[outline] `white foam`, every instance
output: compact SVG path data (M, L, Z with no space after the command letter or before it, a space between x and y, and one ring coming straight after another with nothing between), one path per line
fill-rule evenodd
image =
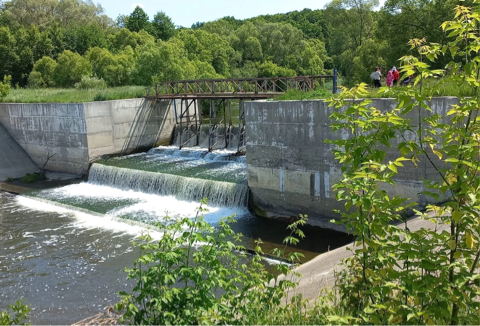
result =
M31 210L34 210L46 212L52 212L71 216L74 220L69 226L76 228L82 228L87 229L98 228L107 229L112 231L135 236L139 236L145 233L149 228L145 226L136 225L132 225L110 218L107 216L103 217L95 216L95 215L69 209L64 207L34 199L21 196L17 196L16 199L17 203ZM156 233L152 231L153 236Z
M165 216L176 219L187 217L192 218L196 216L197 209L200 207L200 203L196 202L181 201L172 196L163 196L131 191L126 191L110 187L85 183L81 183L58 188L48 191L48 197L59 198L67 198L96 201L109 200L131 200L135 202L110 211L103 215L96 213L89 214L84 211L77 211L74 206L71 209L64 205L57 205L53 202L46 202L33 198L20 196L16 197L18 203L30 209L71 215L77 218L73 226L85 228L104 228L136 235L143 233L148 227L136 225L131 225L128 220L123 222L122 217L126 215L130 217L141 216L150 223L163 220ZM203 213L205 221L212 224L219 222L222 218L233 215L240 217L249 213L243 208L212 207L207 205L203 209L209 210Z

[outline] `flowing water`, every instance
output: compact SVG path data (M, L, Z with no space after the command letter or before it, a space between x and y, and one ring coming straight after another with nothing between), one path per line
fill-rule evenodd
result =
M208 153L203 149L197 148L182 150L172 147L158 147L146 153L102 160L92 165L88 181L59 188L35 192L25 196L14 196L0 193L0 312L9 304L22 297L33 308L32 319L33 324L68 324L95 314L118 301L117 293L123 290L130 291L132 285L126 278L124 267L131 266L138 253L131 243L137 236L147 231L149 226L166 218L194 217L201 198L209 198L208 211L204 215L205 220L213 225L226 216L236 216L235 230L244 234L243 246L253 248L255 239L261 238L265 243L265 251L281 245L284 237L288 235L286 223L254 217L247 209L248 194L245 157L238 157L227 151ZM304 227L306 237L295 250L304 253L307 261L317 254L343 245L352 239L349 235L313 227ZM154 237L159 235L150 229Z

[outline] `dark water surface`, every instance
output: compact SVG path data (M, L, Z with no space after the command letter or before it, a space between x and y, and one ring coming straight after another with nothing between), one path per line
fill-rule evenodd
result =
M32 307L31 320L32 324L69 324L95 314L119 300L116 293L122 289L131 288L123 271L125 266L130 266L138 254L131 245L134 235L126 233L121 227L108 229L92 221L83 221L68 214L35 210L18 204L14 196L0 192L0 310L4 310L10 304L23 297L26 303Z

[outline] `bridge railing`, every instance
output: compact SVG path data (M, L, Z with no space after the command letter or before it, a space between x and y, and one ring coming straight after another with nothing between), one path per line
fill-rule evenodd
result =
M276 77L254 78L211 79L189 80L172 81L164 82L155 85L155 97L182 95L184 96L193 95L221 96L223 94L238 95L243 94L247 95L250 94L271 96L284 93L291 89L296 89L304 91L309 91L314 90L317 86L324 87L324 80L333 79L333 87L332 91L336 93L336 73L332 75L302 76L292 77ZM146 96L150 96L148 88Z

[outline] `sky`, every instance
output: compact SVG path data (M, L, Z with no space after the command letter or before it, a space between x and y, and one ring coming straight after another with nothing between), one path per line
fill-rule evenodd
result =
M105 14L114 19L120 14L129 15L137 5L143 8L151 20L158 11L164 11L173 21L175 25L189 27L196 22L203 22L212 21L227 16L233 16L238 19L244 19L267 14L285 13L290 11L301 10L308 8L313 10L318 9L322 9L331 0L222 0L128 0L94 0L95 3L99 3L105 10ZM380 0L381 5L385 0Z

